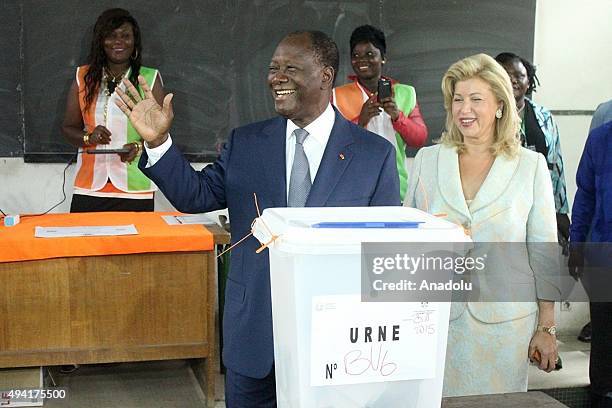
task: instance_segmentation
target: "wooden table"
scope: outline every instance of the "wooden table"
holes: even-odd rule
[[[211,251],[125,254],[121,255],[70,257],[29,261],[0,263],[0,280],[2,287],[0,298],[0,368],[11,367],[119,362],[172,359],[195,359],[192,365],[206,396],[208,406],[214,406],[215,380],[219,366],[219,357],[217,327],[217,278],[215,252]],[[229,242],[229,235],[219,227],[206,227],[212,232],[216,245]]]
[[[507,408],[567,408],[567,406],[544,393],[539,391],[531,391],[529,392],[472,396],[443,398],[441,408],[479,408],[484,407]]]

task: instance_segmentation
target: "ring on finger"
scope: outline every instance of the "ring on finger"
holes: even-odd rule
[[[135,88],[131,87],[126,89],[127,93],[130,98],[130,100],[136,102],[134,103],[138,103],[141,100],[140,95],[136,90]]]
[[[127,106],[131,111],[134,107],[136,103],[135,102],[131,97],[129,94],[127,100],[128,101],[124,100],[123,101]]]

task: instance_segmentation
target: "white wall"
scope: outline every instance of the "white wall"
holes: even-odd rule
[[[24,164],[23,158],[0,158],[0,207],[5,213],[10,214],[39,213],[45,211],[62,199],[61,185],[62,181],[62,171],[65,166],[53,164]],[[57,208],[53,212],[68,212],[70,197],[69,196],[64,204]],[[71,184],[74,175],[69,170],[66,192],[71,195],[72,191]]]
[[[610,21],[612,17],[612,0],[588,0],[581,2],[570,0],[538,0],[536,4],[535,61],[542,84],[536,95],[539,102],[550,109],[594,109],[600,102],[612,98],[612,81],[609,76],[612,69],[612,25]]]
[[[612,98],[612,80],[609,75],[612,70],[612,25],[610,21],[612,14],[612,0],[588,0],[581,2],[570,0],[538,0],[536,8],[536,23],[534,60],[541,84],[534,96],[535,101],[551,110],[594,110],[598,104]],[[557,115],[555,118],[559,127],[565,166],[566,179],[570,209],[576,192],[575,174],[588,132],[591,116],[565,116]],[[570,304],[570,311],[558,311],[558,320],[561,331],[567,333],[577,332],[588,319],[588,308],[586,304]]]
[[[612,70],[612,25],[610,21],[612,14],[612,0],[588,0],[580,3],[570,0],[538,0],[536,10],[535,54],[534,61],[537,66],[537,74],[542,83],[534,95],[534,100],[551,110],[594,110],[599,103],[612,99],[612,80],[609,75]],[[576,190],[575,176],[578,163],[588,132],[591,116],[557,116],[566,167],[566,179],[571,207]]]
[[[7,214],[13,214],[40,213],[45,211],[62,200],[62,183],[65,164],[25,164],[21,158],[0,158],[0,208]],[[66,201],[51,212],[69,212],[74,180],[74,164],[66,170],[66,184],[64,190],[67,196]],[[161,193],[156,193],[155,198],[155,211],[174,211],[174,208]],[[193,164],[194,168],[201,169],[205,164]]]

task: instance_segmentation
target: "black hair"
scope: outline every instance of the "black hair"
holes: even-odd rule
[[[140,29],[138,24],[128,11],[120,8],[112,8],[104,11],[98,18],[94,26],[90,52],[86,62],[89,64],[89,69],[85,76],[85,110],[89,107],[95,98],[96,92],[101,83],[103,75],[104,68],[107,64],[107,58],[104,48],[104,39],[108,37],[114,30],[118,28],[126,22],[131,24],[134,36],[134,53],[130,59],[131,72],[130,81],[137,86],[138,82],[137,79],[141,65],[142,47]]]
[[[356,28],[352,33],[350,39],[350,53],[352,54],[354,48],[357,44],[369,42],[380,51],[382,59],[386,58],[385,57],[386,51],[386,43],[385,34],[379,29],[373,26],[369,25],[363,25]]]
[[[308,30],[306,31],[296,31],[288,34],[286,38],[306,34],[310,36],[312,48],[316,61],[323,66],[328,66],[333,68],[334,74],[332,85],[336,84],[335,81],[339,67],[339,52],[336,43],[328,35],[323,32],[314,30]]]
[[[513,53],[507,52],[502,52],[495,57],[495,59],[501,66],[517,61],[522,63],[526,70],[529,83],[528,91],[526,92],[528,95],[535,91],[540,82],[536,74],[536,67],[530,62],[524,58],[517,55]]]

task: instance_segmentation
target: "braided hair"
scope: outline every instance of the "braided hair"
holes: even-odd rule
[[[91,105],[95,98],[103,77],[103,73],[104,69],[107,65],[107,58],[104,48],[104,40],[116,29],[127,22],[132,26],[134,37],[134,53],[136,54],[131,56],[129,61],[131,69],[130,81],[138,86],[137,80],[141,65],[142,47],[140,29],[138,24],[128,11],[120,8],[115,8],[104,11],[98,18],[94,27],[90,51],[87,61],[89,65],[89,69],[85,76],[85,111]]]
[[[539,79],[536,74],[536,67],[530,62],[524,58],[517,55],[513,53],[507,52],[502,52],[495,57],[496,61],[503,66],[504,65],[518,61],[522,63],[526,70],[529,84],[529,86],[527,90],[527,94],[530,95],[535,92],[537,87],[540,83]]]

